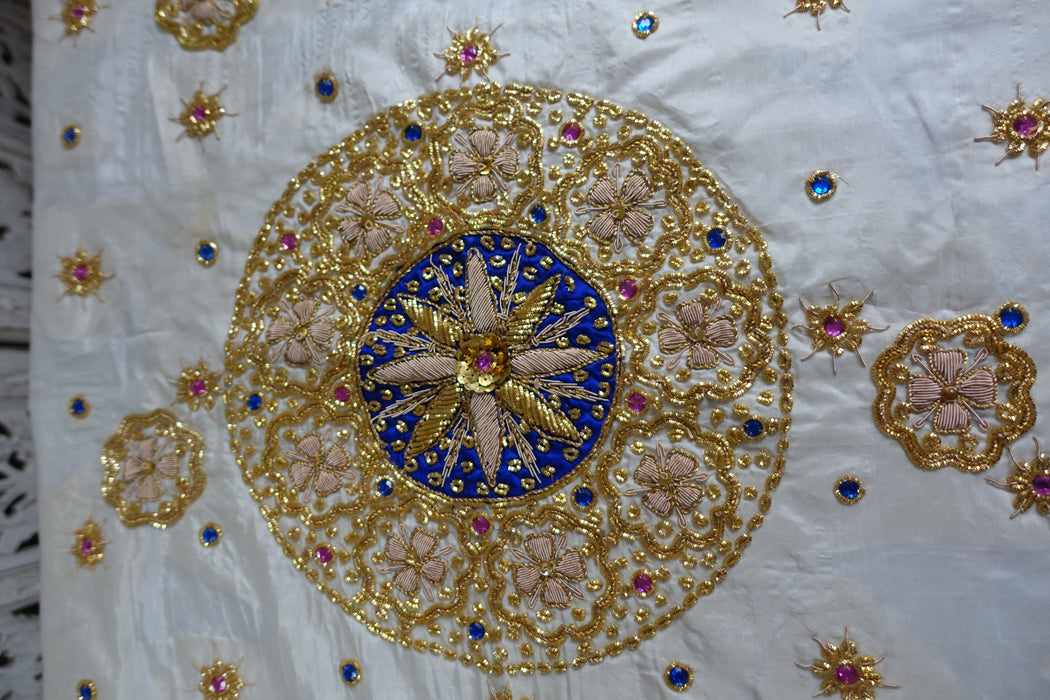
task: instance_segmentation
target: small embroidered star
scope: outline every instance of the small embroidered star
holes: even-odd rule
[[[74,557],[78,567],[92,569],[98,564],[103,562],[105,547],[111,541],[103,538],[102,531],[102,523],[97,523],[89,518],[82,526],[71,533],[74,539],[69,551]]]
[[[59,299],[67,295],[75,295],[83,297],[93,294],[103,301],[100,291],[101,283],[115,275],[103,273],[101,269],[101,249],[98,255],[91,256],[79,248],[72,257],[58,256],[61,262],[62,270],[53,276],[64,282],[65,289]]]
[[[848,350],[856,354],[862,366],[868,366],[859,349],[865,333],[885,331],[890,327],[874,328],[867,321],[857,318],[862,310],[864,303],[874,294],[872,289],[861,301],[853,300],[840,307],[839,303],[841,296],[830,282],[828,285],[835,297],[835,304],[820,307],[816,306],[807,306],[800,297],[799,303],[806,316],[806,324],[794,324],[793,328],[802,328],[812,339],[812,352],[801,360],[805,361],[821,350],[825,350],[831,355],[833,372],[837,375],[836,360]]]
[[[795,662],[798,667],[811,671],[821,679],[821,689],[812,696],[840,694],[841,700],[874,700],[876,687],[897,688],[901,686],[884,683],[881,675],[873,668],[886,657],[881,656],[877,659],[867,655],[859,656],[856,643],[848,637],[848,626],[843,641],[839,645],[822,643],[815,635],[812,639],[821,647],[821,657],[808,666]]]
[[[993,125],[992,131],[988,136],[976,137],[975,142],[989,141],[997,144],[1007,142],[1005,154],[994,164],[997,166],[1009,157],[1016,157],[1026,150],[1035,161],[1035,169],[1038,170],[1038,157],[1050,147],[1050,103],[1042,98],[1036,98],[1029,107],[1021,97],[1021,85],[1017,84],[1017,97],[1002,111],[994,109],[986,105],[981,106],[992,115]]]
[[[200,678],[198,685],[190,690],[196,689],[200,691],[206,700],[227,700],[239,698],[239,693],[244,687],[255,684],[243,680],[239,674],[239,666],[244,661],[243,657],[235,663],[226,663],[220,658],[215,660],[211,666],[199,666]]]
[[[178,378],[167,380],[176,387],[176,395],[172,403],[186,403],[192,412],[204,407],[210,413],[215,404],[217,396],[221,393],[220,380],[221,372],[211,372],[207,363],[201,354],[199,362],[195,365],[187,367],[184,361],[180,359],[182,370]]]
[[[213,133],[219,138],[216,129],[218,120],[225,116],[237,116],[237,113],[228,113],[219,100],[222,93],[226,88],[225,86],[216,93],[210,95],[205,92],[202,82],[200,87],[190,100],[182,99],[185,109],[178,117],[169,117],[170,120],[183,126],[185,130],[175,139],[178,141],[187,136],[199,140],[203,150],[205,137]]]
[[[476,25],[464,33],[457,33],[448,27],[452,42],[443,53],[434,53],[435,57],[444,59],[446,63],[444,71],[435,78],[440,79],[444,74],[453,75],[459,74],[462,83],[475,71],[488,80],[487,69],[501,58],[510,55],[506,53],[501,54],[491,42],[491,37],[503,24],[497,26],[489,33],[480,32],[479,25]]]
[[[835,9],[841,9],[848,13],[850,12],[849,8],[845,6],[843,0],[796,0],[796,7],[783,16],[785,18],[796,13],[809,13],[816,19],[817,29],[821,31],[819,16],[825,12],[826,6]]]
[[[1035,507],[1037,513],[1044,516],[1050,516],[1050,457],[1041,451],[1039,441],[1034,438],[1036,449],[1035,457],[1029,462],[1018,462],[1008,445],[1006,449],[1014,465],[1014,469],[1004,483],[987,478],[988,483],[1005,490],[1015,492],[1015,496],[1013,506],[1015,510],[1011,515],[1011,519]]]
[[[97,0],[65,0],[65,5],[59,14],[50,15],[49,19],[57,20],[65,23],[65,31],[63,36],[71,35],[75,38],[85,29],[94,32],[93,17],[101,9],[111,7],[107,5],[99,5]]]

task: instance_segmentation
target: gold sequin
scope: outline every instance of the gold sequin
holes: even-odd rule
[[[991,116],[993,123],[992,131],[988,136],[976,137],[975,142],[988,141],[998,144],[1006,141],[1006,153],[994,164],[998,165],[1008,158],[1018,156],[1026,151],[1035,160],[1035,169],[1038,170],[1038,157],[1050,147],[1050,102],[1042,98],[1038,98],[1029,106],[1021,97],[1021,87],[1018,83],[1016,97],[1004,110],[998,110],[985,105],[981,105]]]
[[[74,541],[70,548],[70,554],[74,556],[77,566],[92,569],[98,564],[103,562],[106,545],[111,542],[102,536],[102,523],[97,523],[89,518],[81,527],[72,532]]]
[[[157,0],[155,8],[155,19],[159,27],[174,36],[182,48],[188,50],[199,50],[210,49],[222,51],[234,43],[240,27],[254,17],[258,6],[258,0]]]
[[[240,692],[244,687],[255,684],[244,681],[240,676],[239,667],[243,661],[243,657],[235,663],[227,663],[220,658],[215,660],[211,665],[199,666],[200,679],[197,688],[206,700],[227,700],[231,698],[236,699],[240,697]]]
[[[841,644],[823,643],[816,636],[812,638],[821,648],[821,657],[806,665],[796,662],[797,667],[812,671],[820,679],[821,687],[813,696],[839,694],[842,700],[875,700],[877,687],[897,688],[901,686],[884,683],[881,674],[874,667],[886,657],[881,656],[877,659],[868,655],[860,655],[856,642],[848,637],[848,626]]]
[[[63,282],[65,289],[61,296],[70,295],[75,295],[83,297],[93,294],[104,301],[100,293],[101,283],[115,275],[102,273],[101,250],[98,255],[91,256],[79,248],[72,257],[58,256],[61,262],[62,270],[54,276]]]
[[[988,483],[1014,493],[1013,512],[1010,517],[1012,519],[1034,507],[1039,515],[1050,516],[1050,457],[1041,451],[1039,443],[1035,438],[1035,457],[1029,462],[1018,462],[1009,446],[1006,448],[1014,467],[1005,482],[1000,482],[987,478]]]
[[[438,75],[438,80],[443,75],[459,75],[462,83],[475,72],[488,79],[488,69],[502,58],[510,54],[500,53],[492,43],[491,37],[502,25],[497,25],[491,32],[482,32],[477,23],[475,26],[462,33],[458,33],[447,27],[452,43],[441,53],[434,53],[435,57],[444,60],[446,64],[443,73]]]
[[[178,378],[169,380],[176,388],[176,395],[172,403],[185,403],[192,412],[204,408],[210,412],[221,393],[220,379],[222,373],[211,371],[202,354],[198,363],[192,366],[188,366],[180,359],[182,370]]]
[[[856,355],[862,366],[867,366],[866,361],[859,351],[863,340],[862,336],[867,333],[887,330],[889,326],[878,328],[872,327],[868,321],[858,318],[864,305],[874,292],[870,291],[862,300],[852,300],[840,307],[841,296],[830,282],[828,285],[835,297],[835,303],[824,307],[808,306],[800,298],[799,303],[806,316],[806,324],[795,324],[794,328],[803,328],[812,340],[812,353],[802,358],[803,362],[824,349],[831,357],[833,373],[837,375],[836,360],[848,350]]]
[[[184,106],[183,112],[178,117],[169,117],[170,121],[180,124],[184,129],[175,140],[178,141],[185,137],[189,137],[199,140],[203,150],[205,137],[213,133],[219,138],[216,129],[218,121],[225,116],[238,116],[234,113],[228,113],[221,103],[219,99],[225,87],[213,94],[209,94],[204,90],[203,83],[190,100],[182,99]]]

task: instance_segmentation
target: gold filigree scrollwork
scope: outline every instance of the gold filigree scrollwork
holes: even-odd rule
[[[258,6],[258,0],[157,0],[155,8],[155,20],[161,29],[173,35],[184,50],[203,50],[208,49],[223,51],[235,42],[240,27],[254,17]]]

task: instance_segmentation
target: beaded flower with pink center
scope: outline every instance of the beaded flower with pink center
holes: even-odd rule
[[[176,388],[176,395],[172,403],[185,403],[191,411],[196,411],[203,407],[210,412],[215,404],[217,398],[221,393],[220,372],[212,372],[202,355],[200,361],[192,366],[188,366],[180,359],[182,370],[178,378],[169,380]]]
[[[477,23],[464,33],[457,33],[450,28],[447,28],[453,42],[441,53],[434,53],[435,57],[445,60],[446,64],[442,73],[437,76],[438,80],[444,75],[459,75],[462,83],[475,72],[488,79],[488,69],[501,58],[510,55],[498,51],[491,41],[491,37],[503,24],[498,25],[490,32],[482,32]]]
[[[52,15],[48,18],[65,23],[65,32],[63,36],[69,35],[74,37],[74,41],[81,31],[86,29],[94,32],[93,17],[101,9],[111,7],[107,5],[101,5],[95,0],[65,0],[63,9],[58,14]]]
[[[821,29],[819,18],[829,6],[832,9],[841,9],[848,13],[850,12],[849,8],[845,6],[843,0],[796,0],[796,4],[794,8],[784,15],[785,18],[793,14],[798,13],[804,14],[809,13],[815,18],[818,31]]]
[[[199,139],[203,150],[204,146],[203,140],[213,132],[218,140],[216,129],[218,121],[225,116],[238,116],[234,113],[227,112],[220,101],[221,94],[226,88],[225,86],[216,93],[210,95],[205,91],[203,82],[190,100],[183,98],[184,109],[182,113],[176,117],[169,117],[170,121],[180,124],[184,130],[175,140],[178,141],[185,137]]]
[[[862,343],[864,333],[885,331],[890,327],[873,328],[868,321],[858,318],[864,305],[873,294],[873,289],[861,300],[853,300],[840,307],[841,296],[830,282],[828,285],[835,297],[835,303],[821,307],[815,306],[807,306],[800,297],[799,303],[806,316],[806,324],[795,324],[793,328],[802,328],[812,338],[812,352],[801,360],[805,361],[820,351],[826,351],[831,355],[833,373],[837,374],[836,359],[851,350],[856,355],[862,366],[868,366],[859,349]]]
[[[876,697],[875,690],[880,687],[897,688],[901,686],[884,683],[881,675],[874,667],[886,657],[881,656],[877,659],[868,655],[860,655],[856,643],[848,637],[848,626],[841,644],[823,643],[815,636],[811,638],[821,647],[821,658],[815,660],[812,664],[806,665],[796,662],[797,666],[811,671],[821,679],[821,688],[812,696],[832,695],[837,692],[842,700],[872,700]]]
[[[1009,446],[1006,449],[1015,468],[1003,483],[987,478],[988,483],[1014,493],[1013,512],[1010,517],[1012,519],[1034,507],[1039,515],[1050,516],[1050,457],[1041,451],[1039,441],[1034,438],[1036,449],[1035,457],[1030,462],[1018,462]]]
[[[1006,153],[994,164],[998,165],[1008,158],[1018,156],[1027,150],[1029,155],[1035,160],[1035,169],[1038,170],[1038,157],[1050,147],[1050,102],[1039,97],[1029,106],[1021,97],[1021,87],[1018,83],[1016,97],[1004,110],[998,110],[982,104],[983,109],[989,112],[993,121],[993,127],[990,135],[974,138],[976,142],[989,141],[995,143],[1006,143]]]
[[[236,699],[240,697],[239,693],[244,687],[255,684],[243,680],[239,673],[239,666],[243,661],[243,657],[235,663],[226,663],[220,658],[216,659],[211,665],[198,667],[200,674],[200,679],[197,688],[206,700],[225,700]]]
[[[65,289],[60,298],[67,295],[74,295],[84,297],[94,294],[104,301],[100,293],[101,283],[115,275],[102,273],[101,250],[97,255],[91,256],[79,248],[72,257],[58,256],[61,262],[61,271],[53,276],[63,282]]]
[[[102,534],[102,523],[98,523],[89,518],[82,526],[71,533],[74,541],[69,551],[74,556],[77,566],[92,569],[98,564],[103,562],[105,549],[110,540],[105,539]]]

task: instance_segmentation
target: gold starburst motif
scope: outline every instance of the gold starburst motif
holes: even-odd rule
[[[490,39],[503,24],[498,25],[490,32],[482,32],[477,23],[476,25],[465,32],[458,33],[447,27],[452,41],[443,53],[434,53],[435,57],[445,60],[445,69],[437,76],[438,80],[444,75],[459,75],[462,83],[475,72],[488,79],[488,69],[501,58],[510,54],[499,52]]]
[[[157,0],[155,8],[155,19],[159,27],[175,36],[181,47],[187,50],[202,50],[209,49],[222,51],[236,41],[239,28],[254,17],[258,6],[258,0]]]
[[[94,256],[88,254],[83,249],[78,249],[73,256],[58,256],[61,262],[61,271],[53,276],[63,282],[65,289],[60,298],[67,295],[86,297],[93,294],[103,301],[100,291],[101,283],[115,275],[102,272],[101,250]]]
[[[89,518],[81,527],[72,532],[73,542],[69,550],[79,567],[92,569],[97,565],[103,562],[105,547],[111,541],[104,538],[102,532],[102,523],[98,523]]]
[[[175,140],[178,141],[185,137],[199,139],[203,150],[205,137],[213,133],[219,138],[216,129],[218,121],[225,116],[238,116],[227,111],[220,102],[220,98],[225,86],[216,93],[210,95],[205,91],[203,82],[190,100],[182,99],[184,110],[179,116],[168,118],[174,122],[180,124],[184,130]]]
[[[897,688],[901,686],[883,682],[881,674],[874,667],[886,657],[881,656],[877,659],[869,655],[860,655],[855,641],[849,638],[847,626],[843,641],[839,644],[823,643],[815,636],[811,638],[820,646],[822,657],[807,665],[796,662],[799,667],[811,671],[820,678],[821,688],[812,697],[839,693],[842,700],[875,700],[877,687]]]
[[[48,18],[65,23],[65,32],[63,36],[73,36],[74,40],[85,29],[94,32],[93,18],[101,9],[111,7],[107,5],[101,5],[95,0],[64,0],[64,7],[58,14],[52,15]]]
[[[206,700],[227,700],[239,698],[240,691],[247,686],[253,685],[255,683],[247,682],[240,676],[239,667],[243,661],[243,657],[234,663],[228,663],[219,658],[210,665],[197,667],[200,674],[200,679],[196,687]]]
[[[1006,142],[1006,152],[994,165],[998,165],[1008,158],[1017,156],[1026,151],[1035,160],[1035,169],[1038,170],[1040,155],[1050,147],[1050,102],[1039,97],[1029,105],[1021,98],[1021,87],[1018,83],[1016,90],[1016,98],[1004,110],[998,110],[983,104],[982,108],[990,113],[993,123],[992,131],[989,135],[975,138],[976,142],[990,141],[997,144]]]
[[[796,324],[792,327],[804,329],[812,340],[812,352],[801,360],[807,360],[818,352],[827,351],[831,358],[833,373],[837,375],[836,360],[848,350],[856,355],[862,366],[868,366],[860,350],[864,334],[871,332],[879,332],[887,330],[889,326],[878,328],[872,327],[868,321],[858,318],[865,304],[873,294],[873,289],[861,300],[852,300],[840,306],[841,296],[830,282],[829,287],[835,298],[834,304],[823,306],[807,306],[800,297],[798,302],[806,316],[806,324]]]
[[[821,29],[820,24],[820,16],[825,12],[827,8],[836,9],[841,9],[848,13],[850,12],[849,8],[844,4],[843,0],[796,0],[796,4],[794,8],[784,15],[785,18],[793,14],[798,13],[804,14],[808,13],[815,18],[818,31]]]
[[[1004,483],[989,478],[985,479],[991,484],[1015,494],[1013,505],[1014,511],[1010,517],[1012,519],[1034,507],[1039,515],[1050,516],[1050,457],[1041,451],[1039,441],[1034,438],[1036,451],[1035,457],[1030,462],[1018,462],[1008,445],[1007,451],[1014,466],[1013,470]]]
[[[490,695],[489,700],[514,700],[514,694],[508,685],[501,690],[496,690],[489,680],[488,687]],[[519,699],[522,700],[530,700],[528,696],[524,696]]]
[[[196,411],[203,407],[210,412],[214,406],[217,398],[221,393],[220,378],[222,373],[211,371],[202,353],[199,362],[191,366],[187,366],[181,358],[182,370],[178,378],[169,380],[176,388],[176,395],[172,403],[185,403],[191,411]]]

